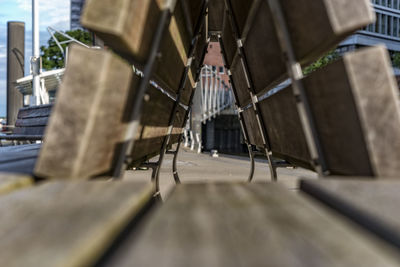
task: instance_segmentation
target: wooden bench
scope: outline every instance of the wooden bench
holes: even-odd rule
[[[83,25],[101,37],[119,56],[110,51],[92,50],[75,46],[71,48],[66,72],[31,176],[41,180],[37,185],[0,197],[0,257],[4,266],[156,266],[261,266],[398,266],[399,258],[398,250],[363,227],[336,213],[303,194],[291,192],[274,183],[250,184],[186,184],[177,186],[164,205],[156,205],[153,197],[157,192],[158,166],[150,184],[122,181],[109,181],[109,177],[122,178],[123,170],[129,166],[138,166],[157,153],[161,156],[155,165],[159,166],[168,147],[179,140],[188,111],[184,106],[190,104],[209,37],[222,40],[225,58],[231,74],[240,114],[249,143],[263,147],[268,158],[274,155],[314,170],[324,166],[322,173],[376,176],[395,174],[398,166],[389,162],[399,153],[387,144],[396,140],[399,114],[387,56],[382,48],[374,48],[350,54],[332,65],[305,78],[293,76],[293,69],[286,69],[295,54],[302,65],[317,58],[352,32],[372,21],[372,12],[368,0],[328,0],[300,5],[298,0],[270,1],[209,1],[88,0],[82,19]],[[354,148],[343,159],[332,146],[333,141],[347,144],[340,130],[363,142],[351,144]],[[293,85],[262,99],[260,95],[282,77],[292,76]],[[293,50],[284,47],[285,42],[272,43],[267,37],[277,41],[275,26],[291,31]],[[382,102],[391,113],[376,121],[376,102]],[[269,10],[281,3],[285,15],[283,23]],[[24,187],[26,176],[3,175],[5,185],[12,177]],[[370,71],[377,71],[379,83],[361,80]],[[323,144],[323,153],[312,154],[310,141]],[[353,159],[367,150],[361,165],[349,164],[347,158]],[[344,126],[331,118],[335,112],[347,115]],[[387,134],[378,127],[389,123],[394,128]],[[302,112],[308,105],[315,125]],[[296,95],[299,84],[304,85],[305,95]],[[279,119],[284,113],[290,121],[284,126]],[[316,136],[305,132],[314,126],[318,131]],[[287,62],[279,55],[292,51]],[[132,64],[142,72],[143,76],[134,74]],[[20,150],[29,151],[38,147],[22,146]],[[276,66],[275,73],[266,72],[271,65]],[[391,158],[384,157],[380,143]],[[321,138],[330,132],[334,134],[331,138]],[[338,94],[337,99],[330,96],[333,91]],[[224,41],[230,31],[230,42]],[[327,158],[327,166],[321,163]]]
[[[15,126],[10,134],[4,134],[0,135],[0,146],[2,146],[2,140],[14,141],[21,142],[28,142],[41,141],[50,115],[52,105],[40,105],[42,106],[29,107],[21,108],[18,113],[16,122]]]

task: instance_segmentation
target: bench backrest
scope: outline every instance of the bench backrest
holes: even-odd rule
[[[35,136],[39,136],[43,135],[48,122],[48,119],[51,113],[52,105],[43,105],[36,107],[25,107],[20,109],[17,116],[17,120],[15,124],[15,128],[13,130],[13,134],[20,135]]]
[[[87,178],[112,173],[118,156],[124,143],[131,139],[135,140],[130,159],[132,164],[137,165],[158,154],[166,141],[171,145],[179,140],[187,110],[195,85],[196,73],[203,59],[197,57],[189,62],[194,62],[189,70],[187,82],[183,84],[182,79],[189,61],[189,51],[193,44],[195,27],[200,16],[204,1],[152,1],[130,0],[106,1],[88,0],[82,18],[82,24],[104,40],[120,57],[109,51],[92,50],[74,46],[71,50],[66,73],[55,106],[35,170],[36,176],[48,178]],[[151,80],[145,95],[139,96],[137,91],[143,78],[134,72],[131,63],[140,70],[144,69],[151,56],[149,48],[153,45],[159,26],[160,15],[167,11],[171,13],[172,18],[164,33]],[[136,132],[130,134],[131,114],[134,99],[141,99],[142,105],[140,122]],[[198,38],[194,56],[201,55],[206,38]],[[189,16],[185,15],[185,10],[189,10]]]
[[[396,94],[397,88],[392,73],[389,58],[384,48],[373,48],[346,55],[339,61],[304,78],[303,82],[329,173],[339,175],[396,176],[400,170],[397,163],[400,158],[399,148],[400,128],[399,105]],[[263,147],[263,139],[253,106],[250,92],[258,96],[258,111],[267,135],[267,140],[274,157],[285,159],[296,165],[314,169],[293,90],[290,86],[277,92],[269,91],[289,76],[268,1],[249,1],[227,0],[224,21],[221,30],[221,39],[225,52],[225,61],[232,75],[231,80],[237,96],[239,105],[242,109],[251,144]],[[317,1],[310,4],[295,0],[285,0],[280,2],[283,9],[292,44],[298,61],[304,66],[315,60],[334,47],[344,38],[363,26],[373,22],[374,16],[368,0],[351,1],[333,0]],[[244,49],[238,49],[238,38]]]

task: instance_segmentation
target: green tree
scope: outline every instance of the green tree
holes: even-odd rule
[[[64,67],[64,56],[62,52],[52,37],[47,41],[47,46],[41,46],[41,53],[42,59],[43,69],[50,70]],[[83,43],[90,45],[92,42],[92,37],[90,33],[82,30],[75,30],[71,31],[64,32],[69,36]],[[58,33],[54,33],[55,37],[61,42],[68,40],[67,38]],[[62,44],[64,51],[69,44]]]
[[[393,67],[398,68],[400,68],[400,54],[399,52],[395,52],[392,56],[392,63]]]
[[[331,51],[310,65],[305,68],[304,69],[303,71],[305,76],[313,72],[318,69],[323,67],[338,59],[341,56],[334,50],[332,51]]]

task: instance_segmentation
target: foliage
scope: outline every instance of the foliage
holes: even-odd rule
[[[304,75],[307,75],[317,70],[318,69],[323,67],[338,59],[341,56],[334,50],[328,53],[321,58],[316,61],[310,65],[305,68],[304,69]]]
[[[392,63],[393,67],[398,68],[400,68],[400,54],[399,52],[395,52],[392,56]]]
[[[43,69],[50,70],[64,67],[64,56],[62,52],[55,42],[53,38],[49,38],[47,46],[41,46],[41,53],[42,59]],[[69,36],[83,43],[90,45],[92,42],[92,37],[90,33],[82,30],[75,30],[71,31],[64,32]],[[68,39],[58,33],[53,34],[60,42],[68,40]],[[64,51],[69,44],[62,44]]]

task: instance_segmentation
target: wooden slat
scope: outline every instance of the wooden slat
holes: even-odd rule
[[[2,215],[0,219],[0,257],[2,261],[2,265],[10,267],[33,266],[51,267],[58,266],[68,267],[85,266],[90,266],[100,258],[104,250],[108,248],[116,237],[122,230],[149,201],[154,191],[152,184],[129,182],[110,182],[96,181],[94,182],[77,182],[65,183],[61,182],[49,183],[30,189],[20,191],[3,196],[0,200],[0,211]]]
[[[39,117],[48,117],[50,116],[53,105],[51,104],[47,105],[42,105],[38,106],[21,108],[18,113],[18,119],[36,118]]]
[[[145,221],[140,228],[128,237],[120,244],[119,248],[102,266],[122,267],[135,265],[140,266],[251,266],[305,266],[398,266],[399,258],[397,251],[379,239],[341,217],[336,216],[327,209],[276,184],[192,184],[178,186],[164,205]]]
[[[265,126],[266,126],[272,151],[276,157],[286,160],[294,164],[307,168],[312,168],[312,166],[308,163],[310,156],[297,108],[295,99],[291,88],[287,88],[268,98],[260,103],[260,109]],[[321,88],[314,88],[319,90]]]
[[[134,161],[139,161],[144,158],[147,158],[147,154],[153,156],[159,154],[162,146],[163,141],[168,132],[168,125],[174,103],[174,101],[157,89],[152,86],[150,86],[147,93],[148,99],[144,104],[142,114],[141,124],[135,137],[135,141],[134,148],[132,152],[132,157]]]
[[[229,0],[230,3],[232,7],[232,11],[235,22],[238,28],[239,33],[238,31],[239,36],[242,36],[244,29],[250,13],[251,7],[253,6],[254,2],[257,2],[257,0],[249,0],[245,1],[239,0]],[[249,20],[248,24],[252,23]]]
[[[29,176],[22,175],[10,173],[0,173],[0,195],[7,194],[14,191],[34,185],[34,181],[33,177]]]
[[[240,107],[244,107],[248,105],[251,101],[249,87],[240,56],[236,55],[231,66],[232,80],[238,96],[237,102]]]
[[[375,47],[348,54],[342,59],[321,70],[314,73],[304,79],[304,83],[328,168],[332,175],[367,176],[397,176],[400,171],[400,114],[397,89],[386,50],[382,47]],[[281,154],[306,163],[311,160],[308,155],[297,109],[290,86],[282,91],[260,103],[262,115],[269,134],[273,152]]]
[[[196,45],[195,51],[194,54],[194,61],[192,65],[192,72],[194,76],[197,72],[197,71],[203,63],[201,60],[202,60],[203,53],[208,46],[207,41],[208,37],[207,24],[206,22],[203,22],[203,27],[201,31],[200,36]]]
[[[16,123],[15,124],[16,127],[27,127],[42,126],[46,126],[48,122],[48,118],[50,117],[40,117],[36,118],[29,118],[17,119]]]
[[[110,52],[90,49],[75,46],[70,49],[69,63],[61,87],[58,92],[57,100],[47,128],[43,145],[35,170],[36,176],[48,178],[88,178],[109,171],[112,166],[117,144],[123,141],[126,127],[125,114],[127,106],[132,104],[132,98],[139,78],[133,74],[131,67],[121,59]]]
[[[235,55],[237,51],[237,46],[235,38],[232,29],[231,23],[230,16],[226,15],[224,19],[223,29],[222,34],[221,36],[225,51],[226,56],[225,60],[228,68],[231,66]],[[247,3],[247,1],[244,2]]]
[[[10,146],[0,147],[0,153],[9,152],[23,152],[35,150],[39,150],[41,146],[41,144],[28,144],[30,145],[26,145]],[[0,158],[2,158],[1,156]]]
[[[9,149],[8,150],[0,149],[0,164],[5,165],[8,163],[13,162],[17,162],[21,160],[32,158],[37,158],[40,150],[40,147],[35,147],[35,148],[28,150],[16,150],[16,151]],[[15,173],[16,172],[20,171],[17,169],[15,169]],[[0,171],[2,171],[1,167],[0,166]],[[18,146],[12,146],[16,148]]]
[[[34,126],[32,127],[15,127],[13,130],[13,134],[18,135],[42,135],[45,133],[46,127],[44,126]]]
[[[308,64],[320,57],[326,52],[333,48],[342,40],[357,30],[373,22],[375,17],[369,0],[356,0],[352,1],[340,0],[327,0],[315,2],[292,0],[280,1],[282,5],[288,25],[289,31],[298,60],[303,64]],[[255,89],[258,93],[282,80],[286,77],[285,63],[282,52],[280,48],[270,11],[266,1],[259,1],[255,15],[254,20],[249,20],[249,31],[244,42],[245,53],[249,63]]]
[[[192,31],[194,32],[195,30],[196,24],[200,18],[201,12],[205,1],[203,0],[193,0],[189,1],[181,0],[182,6],[183,4],[184,11],[189,12],[189,15],[191,19],[191,23],[190,23]],[[187,11],[186,9],[187,6]]]
[[[245,126],[246,126],[249,136],[249,141],[250,143],[259,147],[263,147],[264,146],[262,136],[260,132],[260,128],[259,128],[255,113],[253,108],[249,108],[243,112],[244,122]]]
[[[185,18],[181,2],[178,1],[169,27],[168,31],[165,35],[160,50],[160,56],[158,59],[154,72],[155,78],[158,84],[164,89],[169,90],[174,93],[178,93],[179,86],[186,66],[188,61],[188,54],[193,36],[188,32]]]
[[[327,179],[315,181],[311,181],[303,180],[300,187],[302,191],[333,208],[344,215],[350,218],[394,245],[400,248],[400,207],[398,204],[400,200],[399,189],[400,191],[400,182],[392,180],[368,181],[364,178],[353,178],[352,180],[336,179]]]
[[[25,152],[24,154],[16,156],[14,159],[6,162],[0,162],[0,172],[11,173],[23,174],[25,175],[34,176],[34,170],[37,160],[38,156],[36,155],[39,153],[35,153],[35,155],[29,156],[27,156]]]
[[[0,140],[8,140],[25,141],[39,141],[43,139],[43,134],[35,135],[30,135],[32,134],[25,135],[11,134],[5,135],[1,134],[0,136]]]
[[[149,56],[151,45],[158,23],[162,10],[169,8],[168,4],[175,1],[155,0],[87,0],[85,6],[81,20],[82,25],[93,32],[102,39],[105,43],[116,51],[127,54],[140,64],[144,64]],[[172,10],[175,8],[172,5]]]
[[[185,117],[187,111],[181,107],[179,107],[176,119],[174,123],[174,126],[170,142],[169,144],[172,145],[178,143],[180,135],[182,134],[183,130],[183,129],[186,125],[186,121],[184,121]]]
[[[208,27],[210,32],[221,32],[222,30],[223,21],[224,17],[225,4],[223,0],[210,0],[208,6],[208,11],[209,9],[208,16]]]

